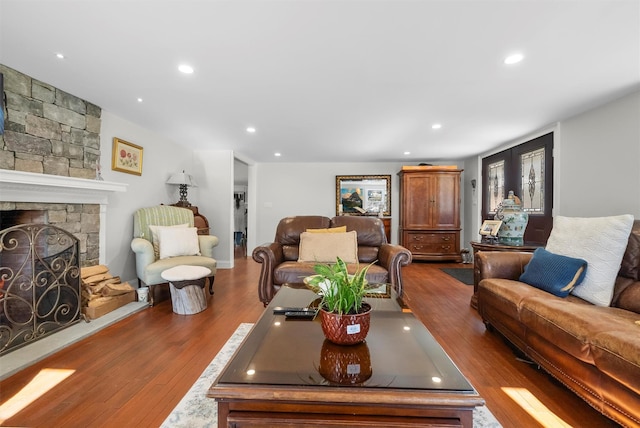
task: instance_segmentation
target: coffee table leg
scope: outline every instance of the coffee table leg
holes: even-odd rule
[[[218,406],[218,417],[217,415],[218,423],[218,428],[226,428],[227,426],[227,420],[229,413],[229,403],[224,401],[217,401],[216,399]]]

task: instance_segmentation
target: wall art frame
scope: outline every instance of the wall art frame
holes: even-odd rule
[[[112,170],[136,175],[141,176],[142,174],[143,160],[143,147],[139,146],[116,137],[113,138],[112,159]]]
[[[336,215],[369,215],[382,216],[386,217],[391,215],[391,175],[338,175],[336,178]]]

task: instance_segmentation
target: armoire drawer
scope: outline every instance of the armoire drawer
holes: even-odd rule
[[[457,260],[460,258],[459,241],[459,234],[456,232],[425,232],[409,231],[404,233],[404,240],[403,244],[413,255],[416,260],[442,260],[446,259]]]
[[[458,238],[458,234],[454,232],[450,233],[442,232],[444,233],[420,232],[405,232],[406,236],[405,241],[407,244],[418,243],[425,245],[428,244],[438,244],[455,243]]]

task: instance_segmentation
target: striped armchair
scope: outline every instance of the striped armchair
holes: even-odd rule
[[[213,248],[220,242],[216,236],[206,235],[198,235],[198,240],[200,255],[183,255],[165,258],[160,258],[154,248],[152,233],[150,226],[172,226],[185,224],[189,227],[194,227],[194,215],[191,210],[178,207],[161,205],[153,207],[138,209],[134,214],[134,232],[131,247],[136,257],[136,269],[139,286],[148,285],[151,305],[155,304],[154,285],[167,283],[160,275],[165,270],[178,265],[190,265],[208,267],[212,273],[209,279],[209,291],[211,294],[217,262],[213,257]]]

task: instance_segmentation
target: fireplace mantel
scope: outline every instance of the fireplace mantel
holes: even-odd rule
[[[108,196],[113,192],[126,192],[128,184],[122,183],[84,179],[46,174],[42,174],[10,170],[0,170],[0,202],[31,202],[54,203],[73,203],[96,204],[104,205],[108,204]]]
[[[106,219],[108,196],[114,192],[126,192],[128,184],[78,178],[0,169],[0,202],[62,203],[71,204],[100,204],[99,259],[101,264],[105,264],[106,250]]]

